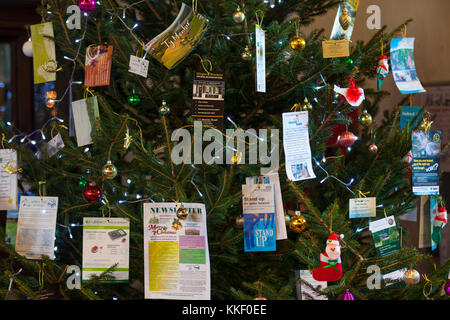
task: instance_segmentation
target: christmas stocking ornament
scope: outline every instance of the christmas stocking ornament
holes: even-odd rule
[[[362,102],[364,99],[365,101],[364,91],[362,88],[358,87],[355,86],[355,80],[349,77],[349,81],[351,85],[349,88],[341,88],[335,85],[334,87],[334,91],[344,96],[347,101],[350,105],[354,107],[358,107]]]
[[[441,231],[447,222],[447,214],[446,207],[441,203],[438,207],[438,211],[435,216],[434,218],[433,225],[432,240],[438,245],[440,244],[441,240]]]
[[[318,268],[314,269],[312,273],[313,277],[316,281],[335,281],[339,280],[342,276],[342,263],[340,255],[341,253],[340,247],[339,240],[344,238],[343,234],[339,235],[332,233],[329,237],[327,241],[326,248],[325,252],[320,254],[320,265]]]
[[[389,73],[389,66],[388,62],[387,57],[386,55],[381,55],[379,59],[377,70],[377,89],[380,90],[383,80],[386,78]]]

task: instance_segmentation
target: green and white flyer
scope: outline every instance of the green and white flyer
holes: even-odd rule
[[[385,218],[378,220],[369,223],[369,229],[372,233],[374,243],[378,256],[383,257],[388,256],[397,251],[401,249],[400,238],[399,232],[396,227],[394,216],[390,216]]]
[[[94,275],[99,276],[110,268],[114,266],[111,275],[115,278],[107,282],[128,282],[129,276],[129,235],[130,231],[129,220],[124,218],[85,217],[83,220],[83,246],[82,269],[82,280],[87,281]]]

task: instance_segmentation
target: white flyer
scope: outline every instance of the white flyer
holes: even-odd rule
[[[301,112],[291,112],[282,114],[283,120],[283,143],[285,155],[286,171],[288,178],[292,181],[296,181],[316,178],[312,165],[311,156],[311,152],[309,140],[308,117],[308,111],[303,111]]]
[[[260,25],[255,25],[256,51],[257,55],[256,59],[257,85],[257,92],[261,92],[266,93],[266,71],[265,58],[266,60],[265,53],[265,32]]]
[[[263,184],[274,184],[275,200],[275,212],[276,236],[276,240],[282,240],[287,239],[287,233],[285,219],[281,189],[279,177],[278,172],[259,177],[246,177],[246,185]],[[251,185],[249,189],[252,189]]]
[[[43,254],[54,260],[54,243],[58,204],[58,197],[22,196],[20,200],[18,224],[17,226],[16,245],[15,249],[17,253],[24,256],[29,259],[41,259]]]
[[[75,127],[77,143],[79,147],[87,145],[93,143],[92,139],[91,134],[97,127],[96,122],[99,118],[99,113],[97,101],[97,97],[93,96],[86,99],[77,100],[72,102],[72,109]]]
[[[357,198],[349,199],[349,213],[350,219],[357,218],[365,218],[376,217],[376,198],[374,197],[369,197],[365,198]]]
[[[129,72],[139,75],[143,77],[147,78],[148,73],[149,61],[143,58],[140,58],[133,55],[131,55],[130,58],[129,68]]]
[[[145,299],[203,300],[210,300],[210,268],[205,205],[198,203],[144,203],[144,273]],[[177,211],[183,204],[188,216],[177,218]]]
[[[17,158],[17,154],[16,150],[12,149],[0,149],[0,210],[17,210],[17,173],[10,173],[7,171],[18,169]]]
[[[128,282],[129,276],[129,240],[130,228],[129,219],[123,218],[83,217],[83,244],[82,267],[82,277],[83,281],[88,281],[92,275],[98,276],[113,266],[116,265],[110,274],[115,278],[107,282]]]

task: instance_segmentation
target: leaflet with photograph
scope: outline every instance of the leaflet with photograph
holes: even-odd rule
[[[256,60],[256,72],[257,88],[257,92],[266,93],[266,66],[265,59],[266,61],[265,50],[265,32],[260,25],[255,25],[255,33],[256,51],[257,55]]]
[[[99,113],[97,101],[97,97],[93,96],[86,99],[77,100],[72,102],[72,108],[76,134],[77,143],[79,147],[91,144],[93,143],[91,136],[91,134],[97,127],[97,120],[99,120]]]
[[[369,229],[372,233],[373,239],[377,254],[379,257],[383,257],[388,256],[397,251],[401,249],[400,238],[400,233],[397,229],[394,216],[390,216],[369,223]]]
[[[310,144],[309,139],[308,112],[306,110],[301,112],[291,112],[282,114],[283,120],[283,143],[285,155],[286,167],[286,172],[289,180],[296,181],[316,178],[312,165]]]
[[[297,295],[297,300],[328,300],[328,297],[324,294],[320,294],[313,290],[321,291],[327,288],[327,281],[318,281],[313,278],[311,271],[307,270],[295,270],[296,287]]]
[[[274,185],[275,199],[275,212],[276,234],[276,240],[282,240],[287,239],[287,233],[285,219],[283,203],[281,191],[281,187],[279,177],[278,172],[259,177],[246,177],[246,185],[270,184]]]
[[[144,49],[149,53],[167,68],[172,69],[182,61],[195,47],[201,39],[207,29],[208,21],[203,15],[194,12],[191,7],[188,6],[183,2],[178,15],[174,22],[164,31],[146,44]]]
[[[32,25],[30,26],[33,54],[33,66],[34,84],[37,84],[54,81],[56,80],[56,73],[57,67],[55,49],[53,25],[52,22],[48,22],[40,24]]]
[[[20,200],[18,223],[17,227],[16,244],[15,250],[19,254],[29,259],[42,259],[43,254],[47,256],[52,260],[54,259],[54,245],[56,224],[58,204],[58,197],[22,196]]]
[[[409,94],[425,92],[425,91],[419,79],[416,69],[414,58],[414,44],[415,38],[393,38],[391,41],[390,48],[391,64],[394,80],[398,88],[402,94]]]
[[[331,40],[344,40],[342,39],[350,40],[352,35],[353,30],[356,17],[356,13],[358,9],[359,4],[359,0],[345,0],[340,3],[333,27],[331,35]]]
[[[13,149],[0,149],[0,210],[14,210],[18,208],[17,199],[17,188],[18,180],[16,170],[18,169],[17,156],[17,151]]]
[[[246,184],[242,185],[243,202],[244,234],[244,248],[245,252],[276,251],[275,209],[275,198],[274,200],[275,185],[273,184],[262,183],[262,184],[253,185],[255,184],[248,185]],[[262,178],[265,179],[269,179],[268,177]]]
[[[422,131],[414,131],[412,134],[412,177],[413,193],[416,195],[435,195],[439,194],[439,180],[440,164],[441,142],[441,131],[429,131],[426,133]]]
[[[113,266],[115,266],[112,270],[111,274],[115,279],[106,281],[115,283],[122,282],[128,282],[129,276],[129,246],[130,224],[128,218],[83,217],[83,244],[82,267],[82,281],[89,281],[92,275],[99,276]]]
[[[350,219],[355,218],[365,218],[376,217],[376,198],[374,197],[371,197],[367,198],[359,198],[349,199],[349,211]]]
[[[192,115],[195,120],[202,121],[203,126],[215,128],[222,131],[223,125],[224,101],[225,91],[225,83],[223,74],[205,73],[196,72],[193,87],[193,111]]]
[[[99,45],[101,46],[88,46],[86,49],[85,72],[85,81],[84,86],[88,87],[101,86],[109,86],[110,82],[110,78],[112,61],[113,47],[111,46]]]
[[[206,220],[206,209],[204,204],[196,203],[144,203],[144,251],[145,299],[210,300],[210,267]],[[187,213],[187,217],[183,219],[177,217],[177,210],[183,205]]]

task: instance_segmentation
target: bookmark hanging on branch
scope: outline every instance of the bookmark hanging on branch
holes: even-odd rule
[[[266,93],[266,81],[265,48],[265,32],[262,27],[262,23],[264,16],[263,12],[261,10],[257,10],[256,15],[257,24],[255,25],[256,51],[257,55],[256,60],[256,82],[257,92]],[[258,12],[262,13],[259,17]]]
[[[389,72],[389,68],[388,59],[386,55],[384,55],[384,48],[383,39],[381,39],[381,55],[379,58],[379,60],[377,68],[377,90],[380,90],[383,80],[388,76]]]

